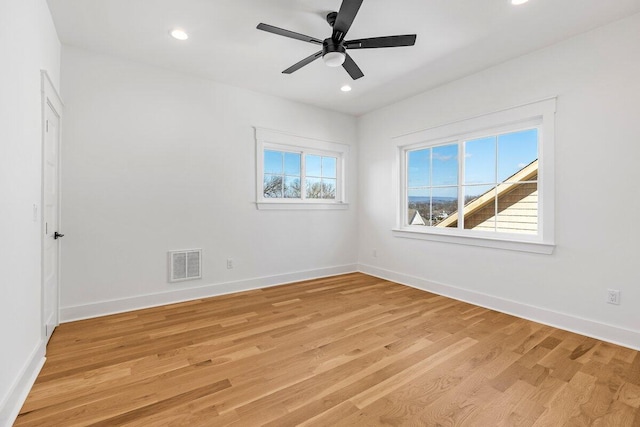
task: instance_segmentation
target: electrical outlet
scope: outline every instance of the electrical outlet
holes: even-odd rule
[[[227,261],[227,269],[233,269],[233,260],[232,258],[228,258]]]
[[[372,252],[372,256],[375,258],[377,258],[377,249],[373,249]]]
[[[618,290],[608,289],[607,292],[607,298],[606,302],[610,304],[620,305],[620,291]]]

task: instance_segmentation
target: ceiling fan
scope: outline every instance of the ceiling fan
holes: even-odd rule
[[[344,40],[359,10],[363,0],[343,0],[339,12],[330,12],[326,18],[333,31],[331,37],[322,40],[267,24],[261,23],[256,28],[264,31],[291,38],[322,46],[322,49],[286,69],[281,73],[290,74],[296,71],[321,57],[327,65],[333,67],[342,66],[355,81],[365,75],[345,50],[350,49],[362,49],[413,46],[416,40],[416,34],[377,37],[353,40]]]

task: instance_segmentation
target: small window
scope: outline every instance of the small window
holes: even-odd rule
[[[264,169],[263,194],[265,198],[301,198],[300,186],[301,180],[301,154],[288,152],[264,150]]]
[[[346,145],[310,139],[256,128],[256,137],[258,158],[257,165],[258,189],[257,206],[261,209],[327,209],[346,208],[344,185],[344,170],[348,148]]]
[[[400,222],[394,232],[396,236],[547,253],[553,249],[553,138],[555,99],[471,119],[397,138],[400,180]]]
[[[306,194],[306,198],[311,199],[336,199],[337,177],[336,173],[337,157],[313,155],[305,155],[305,162],[306,166],[305,170]]]

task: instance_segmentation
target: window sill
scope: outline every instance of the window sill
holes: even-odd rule
[[[294,201],[290,202],[276,201],[264,201],[260,202],[256,202],[257,209],[262,210],[344,210],[348,209],[348,203],[338,202],[300,202]]]
[[[481,247],[533,253],[549,255],[553,253],[556,244],[518,240],[462,235],[454,235],[403,229],[392,229],[393,237],[416,239]]]

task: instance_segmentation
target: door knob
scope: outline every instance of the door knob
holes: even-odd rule
[[[58,239],[59,238],[64,237],[64,234],[61,234],[56,231],[55,233],[54,231],[54,239]]]

